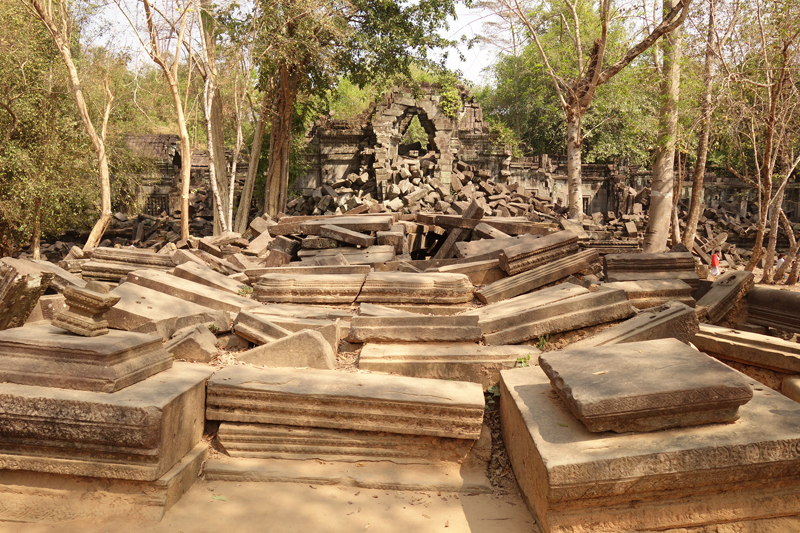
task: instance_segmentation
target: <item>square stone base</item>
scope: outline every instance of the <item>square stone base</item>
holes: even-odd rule
[[[501,419],[505,444],[524,497],[546,533],[606,533],[628,531],[647,532],[800,515],[800,405],[752,380],[746,380],[754,390],[754,398],[739,409],[740,419],[734,423],[670,429],[651,433],[591,433],[571,413],[551,387],[547,377],[539,367],[501,371]]]
[[[0,470],[0,521],[15,522],[56,522],[95,517],[103,519],[111,515],[161,520],[167,510],[176,504],[197,479],[208,451],[208,443],[200,442],[167,472],[155,481],[132,481],[103,479],[24,471]]]

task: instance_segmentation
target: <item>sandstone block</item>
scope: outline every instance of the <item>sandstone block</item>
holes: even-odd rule
[[[474,287],[467,276],[463,274],[441,273],[376,272],[371,272],[367,276],[358,296],[357,302],[384,303],[417,303],[440,304],[464,303],[472,300]]]
[[[260,276],[254,288],[254,296],[259,302],[294,303],[326,303],[330,304],[353,303],[360,292],[366,276],[359,274],[343,274],[325,275],[303,274],[265,274]]]
[[[360,343],[369,342],[387,343],[400,342],[475,342],[480,340],[481,334],[477,316],[433,316],[429,317],[407,316],[385,317],[369,317],[357,316],[352,319],[347,341]]]
[[[208,383],[207,412],[208,420],[270,424],[421,435],[476,440],[480,434],[484,409],[482,389],[479,384],[372,374],[351,374],[324,370],[262,369],[240,366],[231,366],[218,371]]]
[[[326,369],[334,369],[336,362],[336,356],[328,341],[320,332],[311,330],[303,330],[235,355],[237,360],[243,362],[251,364],[272,367],[302,367]]]
[[[218,349],[216,345],[217,341],[216,336],[204,325],[197,325],[178,332],[164,346],[164,350],[171,354],[174,358],[193,362],[208,363],[219,353]]]

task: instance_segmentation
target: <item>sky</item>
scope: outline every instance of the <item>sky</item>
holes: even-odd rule
[[[447,66],[452,70],[461,70],[464,78],[476,85],[485,85],[489,83],[488,74],[484,70],[493,64],[496,56],[497,50],[489,44],[478,42],[470,49],[465,45],[459,45],[459,51],[465,56],[465,61],[461,61],[457,53],[451,51],[448,57]],[[454,40],[459,40],[463,35],[469,39],[481,35],[482,27],[487,15],[483,12],[476,9],[470,9],[460,3],[457,6],[458,19],[450,23],[449,31],[441,33],[444,37]]]

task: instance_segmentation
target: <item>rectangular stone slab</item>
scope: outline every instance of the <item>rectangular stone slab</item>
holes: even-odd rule
[[[0,331],[0,382],[101,392],[115,392],[171,367],[173,363],[173,357],[163,349],[161,337],[111,329],[108,334],[97,337],[86,337],[72,334],[53,326],[43,324]]]
[[[259,306],[257,301],[185,279],[162,272],[151,270],[137,270],[129,274],[126,282],[148,288],[164,294],[209,308],[232,313],[237,313],[244,309],[248,309]]]
[[[311,303],[344,304],[353,303],[361,290],[366,276],[359,274],[334,274],[326,275],[304,274],[263,274],[254,287],[254,296],[259,302],[282,303]]]
[[[489,333],[505,324],[507,319],[529,309],[545,305],[576,296],[589,293],[589,289],[573,284],[565,283],[498,302],[464,312],[466,316],[478,316],[483,333]]]
[[[745,298],[754,286],[754,278],[752,272],[746,271],[728,271],[714,281],[709,291],[697,301],[697,306],[707,307],[708,319],[712,324],[721,321],[740,299]]]
[[[120,296],[120,301],[106,313],[105,317],[110,328],[159,335],[165,340],[169,339],[176,330],[199,324],[214,324],[220,332],[230,330],[228,312],[216,310],[184,300],[141,286],[130,283],[123,283],[109,293]]]
[[[500,280],[478,290],[476,294],[481,301],[487,304],[491,304],[529,292],[543,286],[554,282],[586,269],[599,260],[599,256],[595,250],[585,250],[550,262],[522,273]]]
[[[382,303],[452,304],[472,301],[474,286],[465,274],[445,273],[374,272],[370,272],[367,276],[358,296],[357,302]]]
[[[544,236],[531,242],[527,242],[504,248],[500,257],[500,267],[510,275],[518,274],[547,262],[561,258],[568,254],[577,252],[577,245],[578,237],[572,231],[563,231]]]
[[[318,227],[317,234],[321,237],[331,239],[353,245],[364,247],[372,246],[375,242],[376,238],[356,231],[353,231],[337,225],[329,224]]]
[[[698,333],[692,338],[692,342],[699,350],[719,358],[735,361],[784,373],[795,374],[800,374],[800,344],[775,337],[707,324],[700,324]]]
[[[506,447],[524,497],[545,533],[637,531],[650,532],[684,528],[691,530],[707,525],[796,514],[800,504],[800,481],[796,474],[800,468],[800,405],[749,379],[748,384],[754,387],[754,398],[739,409],[740,418],[736,423],[672,429],[649,433],[591,433],[570,412],[551,387],[547,377],[538,367],[501,371],[501,426]]]
[[[777,328],[791,332],[800,333],[800,293],[764,287],[755,287],[747,294],[748,322],[760,325]]]
[[[174,268],[171,275],[216,289],[238,295],[240,290],[244,285],[235,281],[229,277],[215,271],[209,267],[192,262],[188,262]]]
[[[660,280],[647,280],[604,283],[604,287],[608,288],[624,290],[630,302],[638,309],[645,309],[673,301],[679,301],[690,307],[694,307],[696,302],[691,295],[693,290],[690,285],[679,279],[664,279]]]
[[[476,342],[480,340],[481,334],[477,316],[408,316],[386,317],[369,317],[357,316],[352,318],[347,341],[359,343],[370,342],[388,343],[395,342]]]
[[[0,264],[0,330],[22,326],[36,306],[39,298],[47,289],[53,277],[53,272],[27,269],[24,262],[10,258],[5,258]]]
[[[23,470],[69,475],[151,481],[157,479],[173,466],[199,442],[204,426],[205,382],[214,370],[205,366],[176,362],[171,368],[114,393],[104,393],[0,383],[0,469]]]
[[[358,366],[362,369],[390,373],[412,377],[469,381],[481,384],[484,390],[499,382],[500,370],[514,368],[517,363],[535,364],[540,351],[531,346],[483,346],[472,343],[405,343],[403,344],[367,344],[361,349]]]
[[[399,463],[410,462],[461,462],[465,460],[475,441],[468,439],[458,439],[379,432],[291,426],[282,425],[223,422],[220,426],[217,434],[219,441],[231,457],[269,458],[302,460],[317,459],[325,461],[362,461],[391,460]]]
[[[586,348],[571,348],[542,354],[539,358],[540,366],[550,379],[551,384],[573,414],[592,432],[658,431],[667,428],[733,422],[738,418],[737,409],[752,398],[752,391],[746,377],[720,362],[677,340],[669,338],[609,346]]]
[[[539,336],[581,328],[627,318],[635,314],[635,310],[628,301],[623,291],[601,289],[597,291],[580,295],[525,310],[515,315],[508,315],[485,322],[481,327],[484,332],[484,341],[490,345],[513,344],[533,339]]]
[[[662,338],[675,338],[687,344],[694,341],[695,335],[699,329],[699,323],[697,315],[693,309],[682,303],[676,301],[646,310],[623,322],[610,327],[600,332],[570,344],[569,348],[584,348],[650,340]]]
[[[299,232],[308,235],[315,235],[319,234],[319,229],[323,226],[334,224],[338,227],[358,232],[385,231],[390,230],[394,222],[392,216],[345,216],[325,219],[304,221],[300,225]],[[272,233],[272,227],[269,232]]]
[[[261,275],[268,274],[315,274],[319,275],[336,274],[367,274],[371,271],[369,265],[352,265],[330,266],[299,266],[291,265],[293,266],[273,267],[259,267],[245,270],[245,273],[252,284],[256,284]]]
[[[206,419],[235,422],[278,424],[306,427],[329,428],[434,436],[476,440],[480,435],[484,406],[482,389],[479,384],[372,374],[353,374],[322,370],[258,369],[240,366],[231,366],[218,371],[208,383]]]

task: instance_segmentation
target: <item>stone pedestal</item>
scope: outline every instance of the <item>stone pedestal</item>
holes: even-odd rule
[[[7,330],[0,332],[0,382],[111,393],[129,386],[171,367],[174,359],[163,349],[160,337],[138,333],[110,330],[108,334],[100,337],[85,337],[73,335],[57,327],[43,324]]]
[[[89,282],[85,288],[67,287],[63,292],[68,309],[58,313],[52,321],[52,325],[78,335],[92,337],[109,334],[108,323],[104,317],[105,313],[120,300],[120,296],[108,294],[108,288],[96,282]]]
[[[4,383],[0,383],[0,470],[19,470],[55,474],[141,481],[158,480],[199,443],[204,427],[205,383],[212,372],[212,368],[177,362],[173,367],[114,393],[93,392]],[[84,341],[93,339],[77,338]]]
[[[591,433],[570,412],[551,387],[547,377],[538,367],[502,371],[500,408],[504,441],[523,495],[545,533],[608,533],[624,531],[651,532],[682,528],[699,528],[710,525],[732,523],[800,514],[800,405],[749,379],[755,397],[739,409],[740,419],[734,423],[672,429],[646,434]]]

